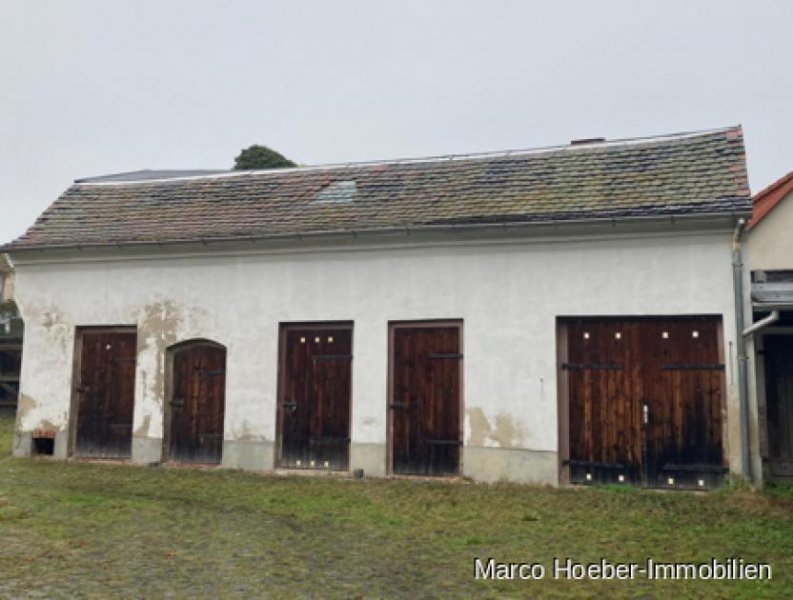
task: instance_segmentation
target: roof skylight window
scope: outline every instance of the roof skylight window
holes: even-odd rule
[[[316,196],[313,201],[319,203],[342,203],[351,202],[357,190],[356,182],[352,180],[336,181],[330,184],[321,190]]]

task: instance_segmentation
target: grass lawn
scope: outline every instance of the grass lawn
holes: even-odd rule
[[[0,416],[0,597],[199,598],[238,597],[576,597],[600,595],[615,597],[698,597],[793,598],[793,489],[781,487],[759,494],[743,487],[704,494],[653,492],[621,488],[573,489],[455,483],[270,477],[225,470],[203,470],[57,462],[45,459],[12,459],[9,454],[13,421]],[[590,561],[701,561],[731,557],[772,563],[772,581],[650,581],[643,577],[631,582],[553,580],[550,563],[555,556]],[[546,579],[534,581],[474,581],[474,557],[517,562],[539,562],[546,567]]]

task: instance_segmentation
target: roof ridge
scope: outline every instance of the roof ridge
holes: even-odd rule
[[[93,186],[112,186],[142,184],[157,182],[174,182],[201,179],[216,179],[246,176],[265,176],[360,167],[387,165],[416,164],[461,160],[471,160],[562,152],[580,152],[594,149],[646,143],[661,142],[676,139],[683,139],[741,130],[741,124],[726,127],[644,136],[631,137],[577,144],[563,144],[528,148],[453,154],[436,155],[419,157],[364,161],[353,161],[300,166],[285,168],[245,170],[233,170],[201,175],[189,175],[182,177],[156,177],[151,179],[101,180],[112,175],[76,179],[75,184]],[[158,170],[142,169],[128,173],[140,173]],[[127,173],[119,173],[114,176],[119,176]]]

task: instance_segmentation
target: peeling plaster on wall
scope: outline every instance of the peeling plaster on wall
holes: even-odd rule
[[[205,309],[186,305],[169,298],[161,298],[142,304],[132,315],[138,326],[138,338],[136,384],[136,404],[134,438],[149,437],[159,438],[163,435],[164,419],[163,404],[165,400],[166,384],[166,360],[168,348],[187,339],[204,338],[215,339],[212,335],[210,313]]]
[[[143,422],[133,433],[133,437],[149,437],[149,431],[151,420],[151,415],[145,415]]]
[[[56,308],[52,308],[45,310],[41,313],[41,323],[45,330],[47,330],[54,339],[55,343],[60,346],[64,356],[67,354],[68,344],[70,340],[69,327],[61,315]]]
[[[22,393],[19,398],[16,416],[16,425],[15,430],[20,431],[22,422],[33,410],[35,410],[38,404],[36,400],[24,393]]]
[[[238,429],[232,429],[232,435],[229,441],[263,442],[268,441],[266,437],[264,436],[253,433],[253,428],[251,428],[247,419],[244,419],[240,428]]]
[[[195,307],[186,308],[172,300],[166,299],[145,306],[138,314],[139,330],[139,341],[138,355],[139,359],[153,349],[155,360],[150,370],[141,369],[141,380],[148,383],[148,389],[144,388],[144,394],[161,406],[164,398],[165,386],[165,359],[168,348],[181,341],[201,337],[204,330],[203,325],[209,314],[206,310]],[[185,330],[191,334],[186,337],[182,337]]]
[[[481,408],[471,408],[465,411],[469,421],[469,428],[470,434],[468,444],[476,446],[483,446],[490,432],[490,425],[488,420]]]
[[[516,424],[510,415],[500,413],[496,415],[492,424],[481,408],[471,408],[466,411],[469,422],[470,437],[468,443],[474,446],[513,448],[525,447],[526,434],[523,428]]]
[[[156,359],[147,396],[161,406],[164,398],[164,375],[165,355],[167,348],[177,342],[177,331],[182,319],[178,306],[173,301],[165,300],[144,306],[139,317],[139,344],[138,355],[143,354],[154,347]]]
[[[56,424],[51,421],[46,419],[42,419],[39,423],[38,427],[33,429],[51,432],[55,432],[60,431],[63,427]]]

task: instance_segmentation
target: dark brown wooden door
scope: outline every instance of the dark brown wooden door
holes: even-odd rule
[[[220,345],[205,341],[188,342],[172,350],[172,373],[171,396],[169,400],[169,460],[180,462],[221,463],[223,444],[225,402],[226,349]]]
[[[77,332],[80,337],[80,352],[79,379],[75,388],[77,404],[76,442],[75,453],[80,456],[92,457],[125,458],[130,456],[131,448],[136,359],[136,333],[133,329],[128,331],[108,330],[82,330]]]
[[[718,319],[692,319],[651,321],[643,326],[641,375],[645,381],[642,402],[645,448],[645,480],[648,485],[661,487],[670,486],[710,487],[720,484],[724,472],[722,446],[722,414],[724,367],[720,361]]]
[[[461,420],[461,391],[462,361],[460,327],[456,325],[392,326],[392,386],[390,402],[392,471],[396,474],[431,475],[453,475],[459,472],[462,439]]]
[[[768,451],[769,473],[772,477],[793,477],[793,336],[783,335],[767,335],[764,339],[764,353],[766,384]]]
[[[352,370],[352,325],[312,325],[308,326],[286,326],[282,329],[281,344],[281,380],[279,409],[281,428],[280,466],[292,468],[347,470],[349,461],[351,380]]]
[[[562,367],[566,375],[569,398],[569,465],[571,482],[641,483],[650,486],[701,487],[718,485],[724,473],[722,443],[723,366],[719,351],[719,318],[690,318],[653,319],[571,319],[567,324],[568,360]]]
[[[639,375],[637,358],[641,347],[639,323],[578,321],[568,324],[568,362],[563,365],[569,379],[570,458],[571,478],[574,482],[588,481],[611,482],[639,482],[641,478],[642,455],[641,416],[642,379]]]

